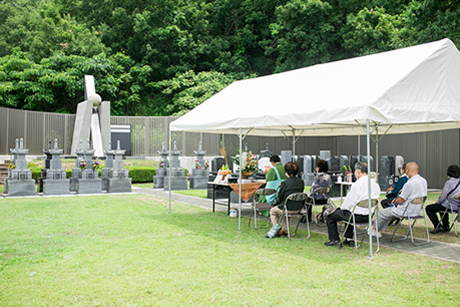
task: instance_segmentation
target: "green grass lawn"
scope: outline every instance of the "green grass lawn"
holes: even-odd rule
[[[244,218],[242,232],[237,233],[237,219],[230,218],[225,214],[174,202],[169,216],[167,201],[144,195],[94,196],[0,199],[0,234],[0,306],[106,306],[267,306],[271,305],[288,306],[368,305],[375,306],[402,305],[455,305],[460,297],[460,265],[384,248],[371,260],[349,248],[325,248],[326,235],[312,233],[309,240],[290,241],[286,238],[266,239],[263,231],[247,229]],[[299,237],[305,237],[305,232],[301,231]]]

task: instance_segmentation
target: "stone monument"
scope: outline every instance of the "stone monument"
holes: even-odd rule
[[[292,151],[290,150],[283,150],[285,151],[281,151],[280,161],[283,166],[287,163],[292,161]]]
[[[171,159],[170,164],[166,171],[166,175],[164,178],[164,190],[169,190],[169,187],[171,187],[171,190],[187,190],[187,179],[185,176],[185,170],[180,167],[180,163],[179,156],[181,152],[177,150],[176,143],[174,141],[174,149],[171,153]],[[168,176],[171,172],[171,178]]]
[[[199,142],[199,147],[198,151],[194,151],[196,158],[195,168],[192,171],[192,175],[190,178],[190,189],[206,189],[209,175],[208,164],[204,159],[204,155],[206,154],[206,151],[203,151],[201,142]]]
[[[153,178],[153,188],[164,188],[164,178],[166,175],[166,168],[169,167],[169,160],[168,162],[169,151],[165,151],[165,142],[163,142],[162,145],[162,151],[157,151],[160,155],[160,159],[159,166],[156,170],[156,174]]]
[[[114,158],[113,162],[113,166],[110,170],[108,178],[107,189],[107,193],[117,193],[130,192],[132,191],[131,186],[131,182],[132,180],[129,176],[129,170],[124,168],[124,163],[122,158],[126,150],[120,150],[120,142],[118,139],[117,144],[117,150],[112,150]]]
[[[93,169],[93,162],[92,158],[95,151],[94,149],[90,149],[90,142],[88,139],[87,144],[87,149],[85,150],[81,149],[81,144],[79,150],[74,152],[79,156],[83,156],[83,159],[76,159],[76,167],[72,171],[72,176],[71,181],[75,181],[76,191],[79,194],[83,194],[102,193],[102,182],[101,178],[99,178],[97,169]]]
[[[24,155],[28,154],[28,149],[24,149],[23,138],[20,138],[20,144],[18,139],[16,139],[16,145],[14,149],[9,149],[13,155],[12,166],[14,168],[8,168],[8,177],[5,181],[5,193],[9,196],[24,196],[35,195],[35,180],[32,179],[32,175],[31,171],[27,167],[27,162]]]
[[[52,157],[46,170],[46,175],[43,181],[43,191],[45,195],[59,195],[70,194],[69,185],[70,180],[66,179],[66,171],[60,167],[62,167],[62,163],[59,156],[63,153],[63,149],[58,149],[58,141],[59,140],[55,139],[54,144],[54,149],[50,149],[47,151],[43,150]]]
[[[91,137],[93,147],[95,151],[95,156],[99,157],[103,156],[103,151],[109,149],[108,145],[110,138],[110,101],[102,101],[101,97],[95,91],[94,77],[90,75],[85,75],[85,98],[86,100],[78,104],[73,135],[71,152],[76,152],[80,140],[87,140]]]
[[[265,157],[270,158],[273,154],[269,149],[269,145],[270,144],[266,143],[266,148],[265,150],[261,150],[259,154],[259,158],[261,158]]]
[[[109,179],[110,172],[113,167],[114,155],[114,150],[111,149],[111,142],[109,142],[109,149],[104,151],[104,152],[106,156],[104,168],[101,169],[101,178],[102,182],[101,184],[101,188],[103,191],[107,191],[107,190]]]
[[[43,192],[43,180],[46,179],[46,173],[49,168],[50,170],[50,165],[52,157],[51,152],[50,154],[51,146],[51,140],[48,140],[48,150],[43,150],[46,156],[45,162],[45,166],[42,170],[41,168],[40,178],[38,179],[39,187],[39,191],[40,193]]]

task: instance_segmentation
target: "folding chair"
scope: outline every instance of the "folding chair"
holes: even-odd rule
[[[369,207],[368,203],[368,199],[360,201],[355,204],[352,209],[351,214],[348,220],[344,220],[342,221],[346,226],[343,232],[343,236],[340,240],[340,247],[346,239],[345,236],[348,227],[353,226],[354,235],[355,251],[359,254],[358,249],[362,244],[366,235],[369,235],[367,230],[369,226],[369,221],[363,222],[356,222],[354,212],[357,207],[368,209]],[[378,211],[378,199],[371,199],[371,211],[374,211],[372,215],[373,218],[376,209],[376,207]],[[357,227],[366,227],[366,230],[364,232],[357,234]],[[359,235],[363,235],[362,239],[358,246],[357,236]],[[379,239],[380,238],[376,237],[377,247],[376,254],[379,250]],[[373,221],[372,224],[376,224]]]
[[[424,212],[424,206],[427,196],[415,198],[409,202],[406,206],[404,211],[402,215],[397,217],[400,219],[396,226],[396,227],[390,240],[392,242],[397,242],[401,241],[406,240],[410,232],[412,242],[414,246],[420,246],[418,245],[428,244],[430,241],[428,227],[425,213],[422,215],[407,215],[406,217],[406,212],[409,212],[408,209],[415,206],[421,206],[420,213]],[[413,233],[413,229],[418,219],[424,219],[427,236],[427,241],[417,244],[414,241]],[[406,236],[402,239],[394,240],[394,236],[397,230],[401,226],[402,228],[402,223],[404,219],[408,220],[409,227],[409,231]],[[413,219],[413,224],[412,222]]]
[[[451,199],[447,208],[447,210],[443,210],[439,212],[441,216],[441,222],[445,215],[445,214],[449,214],[452,219],[452,224],[449,229],[449,232],[453,227],[454,229],[455,234],[458,238],[455,222],[458,218],[458,210],[453,210],[452,205],[452,200],[455,199],[460,199],[460,193],[455,195],[451,198]],[[438,224],[439,225],[435,228],[435,232],[436,231],[440,224]]]
[[[318,222],[316,211],[316,206],[323,205],[325,205],[329,203],[329,195],[328,197],[325,204],[316,204],[316,201],[315,196],[319,195],[320,194],[329,194],[331,190],[331,188],[329,187],[324,187],[316,189],[310,197],[308,202],[307,203],[307,210],[309,206],[312,206],[312,215],[314,216],[314,220],[315,224],[319,227],[326,226],[324,223],[324,225],[320,225]]]
[[[285,201],[282,215],[280,217],[280,222],[285,216],[288,234],[288,238],[292,241],[289,226],[289,218],[296,216],[300,217],[296,227],[295,232],[291,235],[295,237],[302,217],[305,216],[307,228],[308,235],[307,240],[310,236],[310,230],[306,202],[308,198],[308,194],[304,193],[293,193],[288,196]],[[305,212],[302,211],[302,209],[297,212],[293,213],[294,210],[289,210],[288,205],[288,201],[303,202],[303,208]]]
[[[258,201],[260,197],[261,196],[265,196],[272,195],[276,193],[276,189],[270,189],[265,188],[261,189],[258,189],[254,194],[251,213],[249,218],[248,227],[250,228],[252,215],[254,218],[254,228],[257,229],[257,212],[261,211],[262,210],[270,210],[274,207],[266,203],[259,203]],[[270,219],[268,223],[265,227],[268,227],[270,224]]]

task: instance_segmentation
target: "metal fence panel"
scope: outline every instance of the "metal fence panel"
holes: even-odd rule
[[[459,164],[460,149],[460,129],[411,134],[391,135],[384,136],[379,143],[379,156],[386,155],[402,155],[406,162],[413,161],[418,163],[421,175],[427,178],[430,188],[442,188],[446,179],[446,172],[448,165]],[[10,155],[9,149],[15,147],[15,139],[23,137],[25,146],[31,155],[42,155],[48,141],[57,138],[59,148],[63,148],[65,155],[73,155],[70,151],[75,120],[75,114],[62,114],[28,111],[5,108],[0,108],[0,154]],[[111,116],[111,124],[131,124],[131,147],[133,156],[156,156],[160,150],[164,141],[168,150],[169,123],[178,117],[137,117]],[[320,150],[330,150],[332,155],[366,155],[366,136],[339,136],[337,137],[300,137],[296,145],[296,155],[319,155]],[[193,156],[198,147],[198,142],[202,141],[202,148],[211,156],[218,155],[222,145],[226,148],[228,158],[237,154],[239,149],[239,140],[237,135],[206,134],[183,132],[172,132],[172,140],[176,142],[183,155]],[[243,149],[245,145],[256,154],[265,149],[267,142],[269,151],[279,154],[283,150],[292,150],[292,141],[282,137],[261,137],[248,135],[243,142]],[[371,147],[371,154],[376,162],[376,147],[373,141]]]

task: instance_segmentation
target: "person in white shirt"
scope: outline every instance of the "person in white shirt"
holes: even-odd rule
[[[372,235],[380,237],[382,236],[381,232],[386,230],[389,224],[393,219],[402,216],[407,205],[415,198],[427,196],[427,181],[419,175],[419,170],[418,165],[414,162],[409,162],[406,167],[406,174],[409,179],[402,189],[400,195],[393,200],[390,207],[380,210],[377,217],[377,225],[378,233],[374,226],[372,230]],[[406,215],[419,215],[422,207],[421,205],[417,206],[411,206],[406,214]]]
[[[369,198],[368,191],[368,168],[366,162],[356,162],[354,174],[358,181],[352,184],[351,188],[341,207],[331,214],[327,216],[326,222],[328,228],[329,242],[325,242],[325,246],[337,246],[340,244],[340,240],[337,223],[343,220],[348,220],[351,215],[354,205],[361,201]],[[356,207],[354,214],[356,222],[364,222],[368,221],[369,209],[367,208]],[[378,184],[371,180],[371,199],[378,199],[380,192],[380,188]],[[350,246],[354,247],[353,234],[353,227],[348,227],[347,231],[345,235]]]

